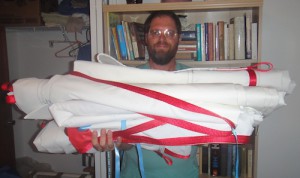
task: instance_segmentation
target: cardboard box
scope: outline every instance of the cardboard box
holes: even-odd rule
[[[24,0],[20,1],[14,0],[12,1],[0,1],[0,24],[2,25],[15,26],[32,26],[41,25],[41,5],[40,0]]]

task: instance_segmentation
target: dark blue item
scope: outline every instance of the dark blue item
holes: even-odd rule
[[[5,167],[1,167],[0,170],[0,178],[21,178],[15,170],[7,166],[3,166]]]
[[[74,8],[72,5],[71,0],[64,0],[59,4],[58,8],[58,12],[63,15],[71,15],[75,13],[83,13],[88,15],[90,14],[89,1],[90,0],[85,0],[87,4],[87,7],[83,8]]]
[[[87,45],[82,46],[78,49],[78,53],[77,60],[80,60],[91,61],[91,45],[89,44],[85,44]]]

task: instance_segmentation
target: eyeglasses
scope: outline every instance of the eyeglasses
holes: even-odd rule
[[[177,34],[178,33],[173,30],[165,29],[166,30],[155,29],[154,30],[150,30],[149,32],[150,36],[154,38],[159,38],[163,33],[165,37],[171,39],[173,39]]]

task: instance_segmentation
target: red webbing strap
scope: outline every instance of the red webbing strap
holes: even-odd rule
[[[212,136],[208,135],[202,136],[190,136],[186,137],[166,138],[161,138],[163,139],[155,138],[151,138],[146,136],[134,135],[124,135],[126,136],[122,137],[122,142],[127,143],[143,143],[161,145],[175,146],[190,145],[194,145],[210,143],[237,143],[238,139],[238,144],[244,144],[249,143],[249,140],[250,136],[245,136],[239,135],[237,136],[237,141],[236,139],[234,135],[226,136]]]
[[[248,86],[257,86],[257,76],[255,71],[262,72],[267,72],[272,70],[273,68],[273,64],[269,62],[259,62],[247,67],[235,68],[219,68],[214,70],[219,71],[242,71],[246,70],[248,72],[249,76],[249,82]]]
[[[74,72],[69,73],[72,75],[88,79],[97,82],[105,83],[106,84],[121,88],[150,97],[151,98],[159,100],[185,110],[208,115],[213,116],[219,118],[223,120],[229,124],[231,128],[235,128],[235,127],[234,123],[230,120],[217,114],[206,109],[202,108],[198,106],[179,99],[159,92],[139,87],[123,83],[105,80],[94,78],[92,77],[79,72],[74,71]]]
[[[249,75],[249,86],[256,86],[257,84],[257,77],[255,71],[251,69],[247,69],[247,71]]]
[[[164,153],[165,153],[171,156],[178,158],[184,159],[188,159],[190,156],[191,155],[184,156],[176,153],[166,148],[164,149]]]
[[[233,135],[229,136],[200,136],[188,137],[172,138],[156,139],[144,136],[130,135],[124,135],[121,142],[125,143],[144,143],[162,145],[176,146],[187,145],[192,145],[210,143],[236,143],[236,139]],[[69,139],[72,144],[76,149],[79,153],[85,153],[91,149],[93,148],[92,141],[92,133],[90,130],[80,131],[76,128],[66,128],[66,132]],[[238,144],[244,144],[249,143],[250,137],[251,136],[243,136],[239,135],[238,137],[237,135],[238,140]],[[165,153],[175,157],[181,158],[182,154],[181,156],[177,155],[176,157],[176,153],[165,151]]]
[[[140,114],[154,119],[156,119],[133,127],[126,129],[127,130],[114,131],[114,138],[116,138],[120,136],[124,137],[126,135],[130,135],[138,133],[167,123],[182,128],[196,132],[215,136],[227,136],[232,134],[232,132],[230,131],[222,131],[214,129],[209,128],[195,124],[183,120],[165,117],[161,116],[146,114]]]

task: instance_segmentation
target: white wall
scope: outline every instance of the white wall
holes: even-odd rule
[[[68,45],[69,44],[61,44],[55,43],[53,49],[49,45],[49,40],[64,40],[61,31],[26,31],[16,31],[8,30],[7,36],[10,77],[11,80],[29,77],[46,78],[55,74],[62,74],[68,72],[72,65],[73,58],[56,58],[54,54],[59,50]],[[22,119],[22,113],[15,110],[13,110],[13,116],[16,121],[16,125],[14,127],[15,145],[16,155],[17,158],[28,156],[41,163],[50,163],[53,169],[60,172],[82,173],[83,168],[81,165],[81,156],[79,155],[48,154],[36,152],[32,143],[34,136],[38,130],[38,121],[32,120],[26,120]],[[70,33],[69,36],[70,40],[74,40],[74,34]],[[84,38],[81,34],[78,39],[84,41]]]
[[[257,178],[295,178],[299,177],[300,163],[299,165],[300,155],[300,118],[300,99],[300,90],[297,86],[295,92],[286,98],[287,106],[276,111],[265,119],[260,126],[259,131],[258,166],[258,174]],[[262,54],[263,60],[272,62],[276,68],[286,69],[290,71],[291,76],[297,84],[300,84],[300,73],[298,68],[300,67],[299,51],[300,31],[300,13],[298,9],[300,6],[300,0],[264,0],[263,19],[263,39]],[[61,34],[57,32],[33,32],[21,33],[8,33],[8,42],[10,69],[12,79],[34,76],[43,78],[56,73],[64,73],[68,71],[71,59],[55,59],[53,54],[57,48],[49,48],[48,41],[54,39],[61,38]],[[82,170],[80,157],[72,155],[52,155],[33,152],[29,144],[33,133],[37,130],[36,121],[31,121],[18,119],[15,128],[15,137],[16,153],[17,157],[30,156],[41,162],[47,162],[51,163],[54,169],[58,171],[77,172]],[[20,118],[20,114],[13,113],[15,118]]]
[[[300,87],[300,71],[299,73],[300,61],[299,54],[300,50],[299,46],[300,36],[300,11],[298,10],[300,7],[300,0],[264,0],[263,17],[263,33],[262,35],[263,39],[262,54],[263,60],[272,62],[275,67],[289,70],[292,77],[298,85],[292,95],[288,96],[286,99],[287,106],[276,111],[268,117],[262,123],[259,129],[260,134],[259,138],[258,161],[258,178],[296,178],[300,177],[299,174],[300,166],[299,162],[300,158],[300,118]]]

